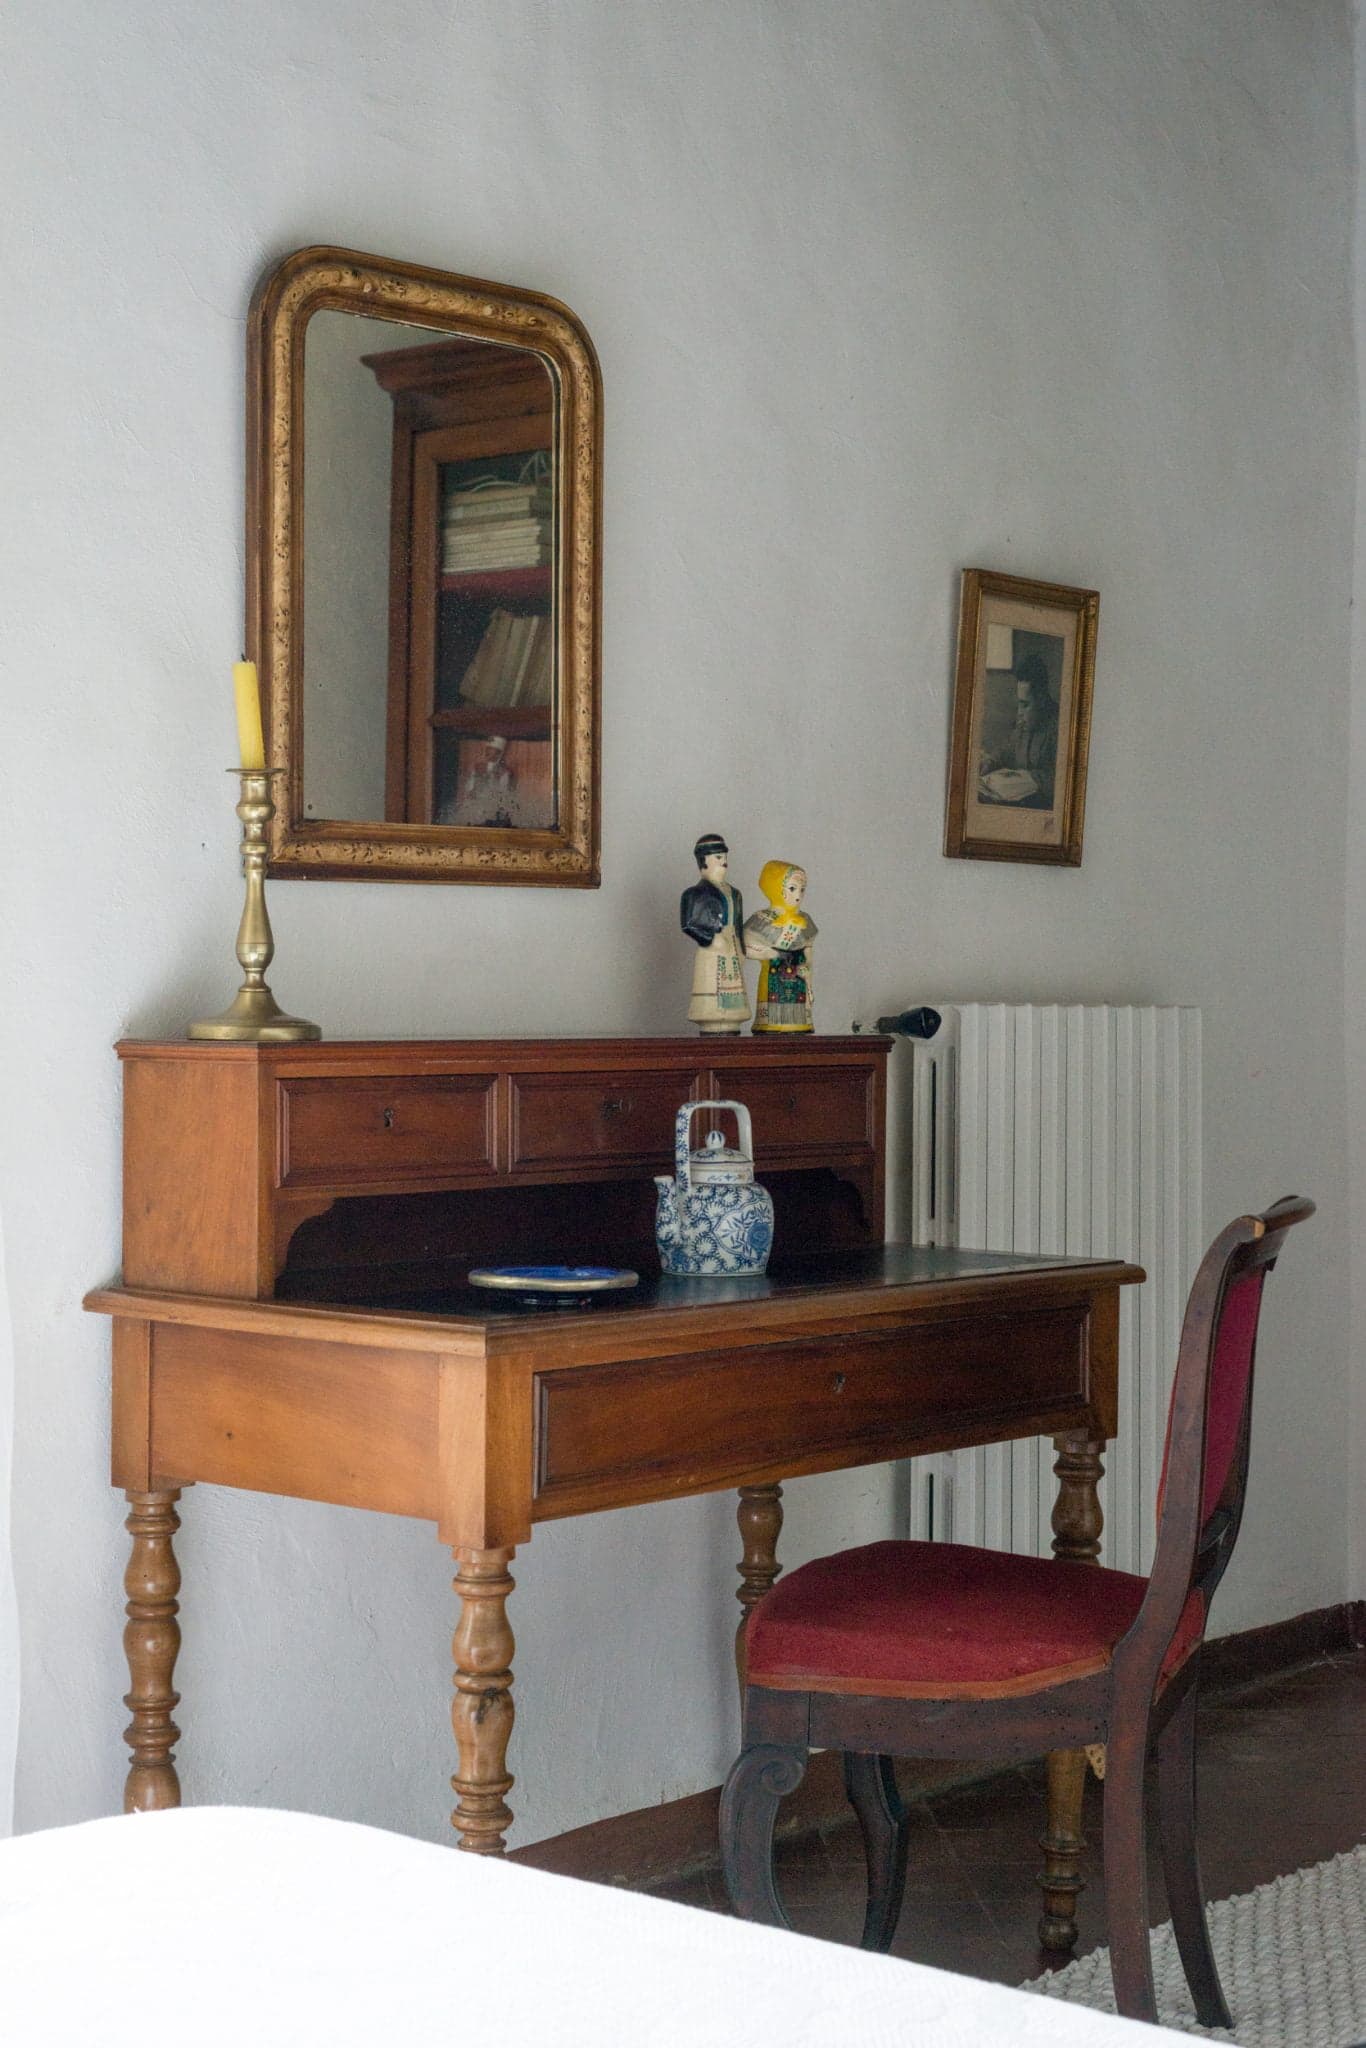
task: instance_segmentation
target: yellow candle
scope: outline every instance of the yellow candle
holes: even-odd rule
[[[241,765],[243,771],[259,771],[265,767],[265,757],[259,689],[256,664],[245,660],[234,664],[233,671]]]

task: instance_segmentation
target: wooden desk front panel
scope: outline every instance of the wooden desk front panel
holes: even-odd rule
[[[294,1334],[127,1322],[116,1326],[115,1349],[113,1482],[129,1489],[203,1482],[443,1521],[440,1412],[441,1384],[438,1357],[413,1350],[324,1341]]]
[[[1114,1433],[1118,1285],[1133,1269],[1114,1268],[1077,1291],[1053,1273],[997,1278],[961,1301],[958,1287],[907,1288],[905,1300],[817,1291],[699,1316],[665,1307],[632,1314],[466,1323],[107,1290],[88,1301],[115,1314],[114,1482],[133,1491],[205,1481],[435,1520],[447,1541],[485,1547],[524,1542],[535,1521],[892,1459],[922,1451],[1077,1429],[1103,1439]]]
[[[1087,1423],[1092,1414],[1092,1305],[1085,1300],[1006,1317],[972,1316],[892,1330],[751,1347],[731,1354],[708,1352],[536,1374],[534,1519],[546,1519],[719,1488],[739,1481],[830,1470],[1028,1433],[1050,1434]]]

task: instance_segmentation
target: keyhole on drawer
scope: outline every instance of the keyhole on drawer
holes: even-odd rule
[[[387,1106],[382,1113],[383,1124],[385,1129],[392,1129],[395,1119],[395,1110]]]
[[[832,1376],[832,1390],[837,1394],[843,1391],[846,1383],[846,1375],[842,1372],[835,1372]]]
[[[786,1108],[789,1113],[795,1113],[797,1109],[797,1098],[791,1094],[786,1099]]]

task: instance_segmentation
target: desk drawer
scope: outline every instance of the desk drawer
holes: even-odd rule
[[[751,1111],[758,1167],[779,1157],[873,1147],[875,1140],[876,1069],[871,1065],[831,1066],[802,1065],[798,1055],[766,1070],[719,1065],[715,1071],[716,1095],[745,1103]]]
[[[672,1170],[675,1118],[680,1105],[698,1094],[702,1076],[699,1067],[660,1070],[511,1076],[511,1172],[530,1177],[546,1169],[564,1171],[602,1166],[635,1166],[654,1171]]]
[[[342,1182],[380,1187],[490,1177],[496,1165],[496,1075],[495,1074],[281,1079],[279,1086],[280,1142],[279,1184],[283,1187],[329,1186]]]
[[[1077,1422],[1086,1406],[1087,1303],[1073,1304],[1034,1313],[927,1324],[893,1333],[855,1335],[809,1342],[546,1373],[537,1376],[535,1515],[542,1518],[721,1487],[751,1474],[795,1475],[1021,1435],[1049,1433]]]

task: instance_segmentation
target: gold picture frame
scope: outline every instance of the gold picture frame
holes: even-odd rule
[[[251,304],[247,335],[246,650],[260,670],[270,767],[278,772],[268,872],[273,877],[596,888],[600,881],[601,660],[600,647],[602,399],[597,359],[584,325],[566,307],[542,294],[340,248],[319,246],[294,251],[264,277]],[[548,732],[556,797],[553,823],[531,825],[429,823],[383,798],[366,817],[315,815],[305,795],[305,336],[314,316],[338,313],[404,327],[417,343],[492,345],[494,358],[538,364],[543,385],[552,395],[553,557],[543,570],[552,625],[551,705],[535,714]],[[416,533],[416,485],[399,467],[397,429],[387,538],[391,588],[389,611],[389,753],[394,753],[398,669],[429,620],[414,619],[395,593],[405,561],[430,553],[428,585],[439,586],[436,525]],[[509,736],[519,735],[527,713],[505,712]],[[399,391],[394,420],[412,400]],[[386,687],[377,664],[376,691]]]
[[[1081,862],[1099,599],[1098,592],[975,569],[963,571],[948,784],[944,852],[949,857],[1078,866]]]

